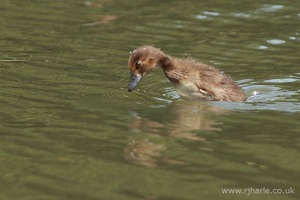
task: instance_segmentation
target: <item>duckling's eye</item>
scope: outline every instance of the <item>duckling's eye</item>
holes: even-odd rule
[[[137,70],[138,69],[141,67],[141,61],[138,61],[135,66]]]

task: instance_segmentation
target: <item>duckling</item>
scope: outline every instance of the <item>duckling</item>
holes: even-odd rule
[[[220,101],[228,101],[237,102],[246,100],[246,96],[238,85],[228,76],[221,71],[213,67],[190,58],[182,59],[172,57],[166,54],[159,49],[151,46],[142,46],[133,51],[129,57],[128,66],[131,72],[130,75],[130,82],[128,86],[128,91],[130,92],[136,88],[138,84],[147,72],[155,68],[162,68],[166,77],[167,77],[181,98],[188,100],[197,100]]]

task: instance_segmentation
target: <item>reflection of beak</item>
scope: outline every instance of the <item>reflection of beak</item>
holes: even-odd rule
[[[138,84],[142,78],[142,76],[140,75],[135,75],[135,74],[131,72],[130,77],[130,82],[128,86],[128,91],[131,92]]]

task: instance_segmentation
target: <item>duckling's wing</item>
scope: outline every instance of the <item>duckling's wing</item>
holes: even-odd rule
[[[245,97],[239,86],[228,76],[226,75],[222,72],[215,69],[212,69],[212,70],[202,73],[201,80],[201,85],[197,86],[199,87],[199,91],[200,93],[202,89],[203,90],[207,92],[211,95],[212,100],[223,101],[243,101]]]

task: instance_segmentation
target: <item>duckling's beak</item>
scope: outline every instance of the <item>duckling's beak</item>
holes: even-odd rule
[[[136,75],[132,72],[131,71],[130,78],[130,82],[128,86],[128,91],[131,92],[138,84],[142,78],[142,76],[140,75]]]

